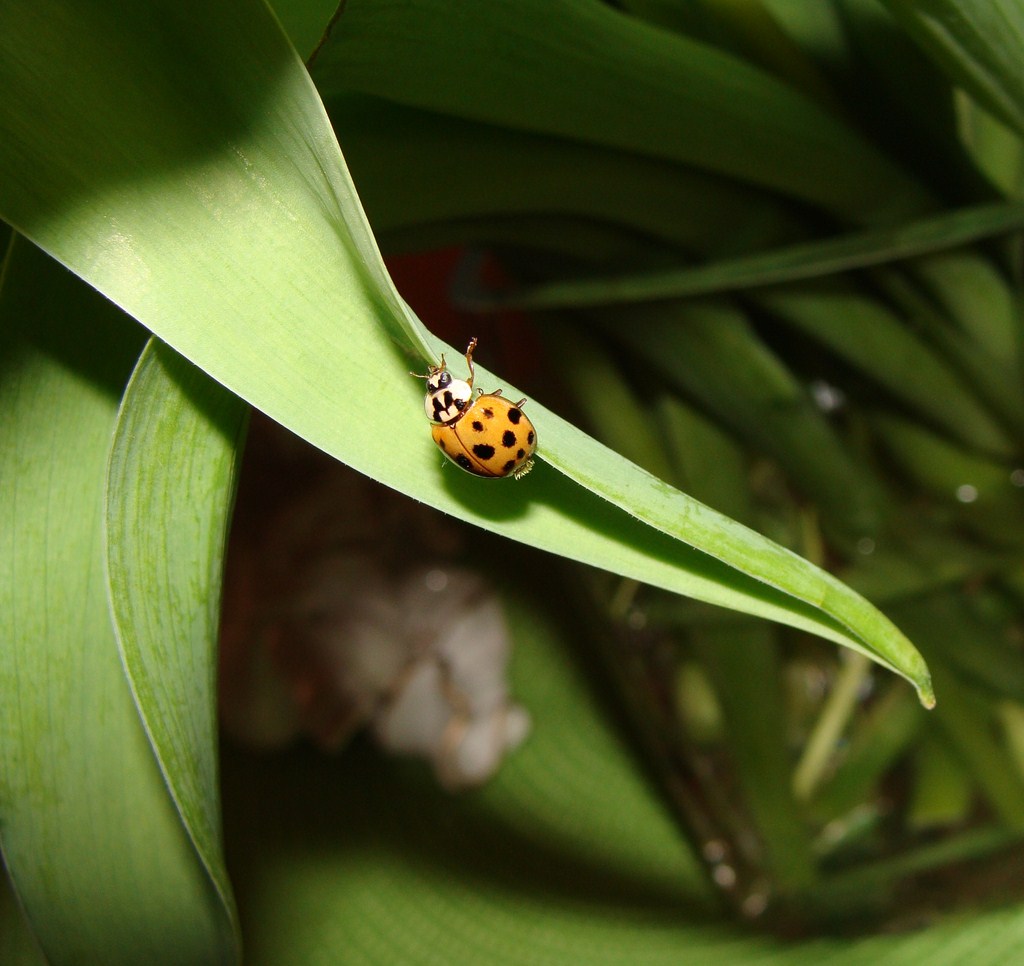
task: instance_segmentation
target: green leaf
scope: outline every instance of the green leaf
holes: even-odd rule
[[[947,869],[958,864],[990,859],[995,863],[1021,844],[1021,832],[990,826],[925,843],[893,856],[860,865],[832,876],[813,900],[819,912],[829,914],[837,924],[848,921],[851,911],[866,906],[878,912],[883,903],[894,900],[894,882]],[[909,966],[924,961],[954,963],[967,947],[972,963],[990,963],[996,966],[1019,950],[1021,917],[1019,908],[1010,908],[1002,913],[980,912],[966,919],[955,918],[927,927],[883,947],[863,949],[862,958],[853,953],[851,963],[881,961]]]
[[[481,307],[516,306],[526,308],[547,308],[647,301],[745,290],[824,276],[916,257],[927,253],[941,251],[1024,228],[1024,205],[999,203],[966,208],[896,226],[798,244],[756,254],[689,267],[664,269],[598,278],[549,282],[475,303]]]
[[[948,747],[940,740],[933,736],[921,744],[914,762],[916,775],[911,799],[908,805],[908,823],[915,829],[939,828],[966,821],[971,812],[973,791],[972,782],[964,767]]]
[[[234,486],[237,454],[247,411],[245,405],[167,347],[152,339],[141,357],[122,401],[110,453],[106,498],[106,532],[111,605],[122,656],[138,709],[176,807],[230,917],[233,905],[222,853],[217,768],[217,728],[215,680],[221,573]]]
[[[816,878],[808,829],[792,795],[790,738],[781,685],[781,665],[778,636],[772,627],[749,625],[693,628],[688,637],[702,657],[714,685],[723,717],[737,781],[764,849],[767,864],[781,892],[791,897],[812,886]],[[712,424],[670,398],[661,404],[659,425],[688,486],[699,498],[741,520],[749,520],[753,514],[748,485],[747,460],[739,447]]]
[[[1024,152],[1024,143],[1014,130],[1006,125],[965,94],[958,92],[955,102],[957,109],[958,130],[965,148],[980,171],[1001,194],[1009,198],[1021,199]]]
[[[666,161],[594,145],[432,113],[361,95],[341,94],[326,101],[336,129],[343,132],[345,155],[371,223],[383,244],[413,227],[450,226],[449,231],[484,220],[492,231],[505,226],[512,216],[573,215],[622,227],[698,254],[724,254],[781,244],[804,235],[803,218],[775,195],[720,177]],[[557,233],[539,231],[522,243],[534,246],[560,240]],[[719,230],[723,222],[731,225],[729,233]]]
[[[900,632],[877,610],[830,575],[746,527],[727,518],[637,468],[547,412],[545,419],[561,431],[561,448],[547,456],[548,462],[570,479],[621,508],[642,523],[663,534],[708,555],[706,564],[678,549],[672,554],[677,563],[688,570],[685,594],[718,603],[726,587],[736,595],[728,606],[767,617],[781,601],[771,591],[793,596],[795,603],[783,622],[806,629],[808,617],[818,623],[814,632],[832,640],[838,640],[908,678],[917,688],[923,703],[930,707],[935,701],[924,664]],[[581,532],[572,550],[567,538],[559,551],[573,558],[585,545],[594,546],[594,556],[577,559],[600,560],[599,548]],[[620,566],[608,569],[672,590],[681,590],[684,581],[665,583]],[[711,562],[712,558],[736,570],[730,575]],[[750,579],[764,581],[760,595]],[[810,605],[809,612],[798,604]]]
[[[778,461],[796,486],[820,507],[823,521],[837,540],[852,545],[862,537],[877,534],[886,519],[886,498],[879,484],[845,445],[789,369],[760,338],[739,309],[725,301],[697,300],[693,302],[638,306],[625,312],[608,310],[598,317],[611,336],[629,349],[643,365],[707,409],[730,431],[741,436],[755,452],[766,453]]]
[[[909,406],[927,422],[932,422],[965,446],[1002,458],[1014,456],[1017,446],[992,417],[953,368],[882,301],[838,280],[828,283],[782,286],[762,292],[755,301],[856,368],[865,380],[883,387],[890,397]]]
[[[926,210],[932,202],[923,189],[840,120],[771,75],[713,47],[657,29],[595,0],[500,0],[454,7],[446,0],[349,0],[339,25],[313,64],[313,75],[328,100],[339,91],[358,91],[448,114],[618,148],[678,162],[768,188],[823,207],[855,223],[883,223]]]
[[[270,4],[283,29],[300,56],[307,60],[315,51],[339,10],[338,0],[278,0],[278,2]]]
[[[873,429],[891,458],[916,489],[930,494],[943,512],[976,528],[995,546],[1020,547],[1024,526],[1024,502],[1020,488],[1014,484],[1010,466],[982,457],[961,448],[915,423],[892,416],[872,418]]]
[[[515,539],[692,596],[793,624],[866,651],[912,680],[926,702],[932,701],[926,670],[908,641],[865,602],[810,564],[689,499],[596,443],[532,399],[529,405],[546,462],[524,484],[486,483],[443,467],[422,418],[421,385],[408,376],[411,350],[426,360],[454,350],[429,336],[395,292],[380,259],[321,105],[301,65],[269,16],[244,2],[213,6],[195,3],[81,13],[75,6],[41,24],[21,7],[6,13],[0,24],[0,78],[10,95],[0,105],[0,211],[198,367],[293,431],[357,469],[415,498]],[[169,80],[183,62],[202,65],[202,97],[194,79]],[[73,106],[55,96],[74,76],[78,98]],[[488,390],[498,381],[480,366],[477,384]],[[59,62],[47,52],[75,37]],[[139,74],[138,83],[124,84],[125,63]],[[178,42],[172,52],[159,39],[169,34]],[[49,124],[28,123],[43,113]]]
[[[955,964],[968,957],[973,966],[1004,966],[1024,945],[1024,919],[1019,906],[934,921],[925,929],[877,935],[850,933],[786,940],[740,928],[715,913],[693,855],[588,684],[590,657],[578,660],[532,597],[507,600],[515,644],[511,665],[511,690],[532,711],[534,732],[485,789],[455,799],[437,789],[424,767],[386,760],[367,743],[357,743],[336,761],[302,750],[271,759],[230,750],[224,759],[228,852],[246,931],[247,964],[306,964],[324,957],[347,961],[466,964],[522,962],[556,966],[571,962],[619,964],[728,963],[732,966],[780,964]],[[832,901],[839,914],[864,901],[865,889],[855,887]],[[892,880],[877,873],[869,877],[868,896]]]
[[[0,294],[0,451],[15,455],[0,461],[0,706],[0,825],[5,861],[33,931],[49,962],[130,964],[165,961],[170,949],[182,963],[224,963],[238,956],[232,926],[182,826],[141,725],[118,656],[105,590],[101,507],[108,448],[121,392],[140,348],[142,333],[108,302],[28,244],[18,240],[6,262]]]
[[[943,661],[937,659],[936,668],[949,702],[936,717],[936,727],[950,748],[969,772],[998,819],[1005,827],[1019,834],[1024,833],[1024,779],[1014,765],[1012,757],[1006,747],[994,737],[993,709],[983,696],[955,676]]]
[[[0,870],[0,960],[8,966],[46,966],[46,960],[41,952],[18,904],[5,870]]]
[[[1024,11],[1016,0],[988,0],[967,4],[953,0],[886,0],[887,6],[910,33],[943,67],[955,83],[961,85],[984,106],[1014,128],[1020,135],[1024,134]]]
[[[874,798],[881,776],[907,751],[924,727],[924,712],[909,699],[909,695],[896,689],[889,689],[873,704],[844,745],[836,767],[814,792],[807,806],[822,824],[836,820]]]
[[[300,751],[269,762],[236,752],[225,755],[225,804],[230,866],[246,931],[247,963],[308,963],[324,950],[351,961],[478,963],[524,958],[532,962],[592,961],[596,955],[627,963],[630,952],[678,949],[680,919],[707,920],[715,915],[716,902],[701,865],[604,708],[535,599],[512,595],[506,606],[515,643],[511,668],[513,692],[525,698],[535,725],[529,740],[506,761],[499,775],[480,791],[454,798],[440,790],[423,767],[387,761],[369,743],[359,742],[336,761]]]
[[[576,326],[550,326],[544,333],[545,347],[557,358],[561,359],[560,376],[578,401],[580,410],[586,414],[594,436],[613,449],[654,475],[674,484],[673,469],[669,462],[664,439],[649,407],[631,388],[621,368],[615,364],[613,354],[604,350],[590,331]]]
[[[1024,671],[1017,651],[1011,640],[1012,631],[1000,621],[986,619],[966,594],[958,588],[942,594],[934,594],[910,604],[905,603],[892,609],[893,616],[914,629],[923,641],[927,641],[926,654],[940,660],[954,672],[958,682],[989,693],[993,700],[1008,698],[1024,705]],[[963,646],[965,641],[970,641],[970,647]]]
[[[975,251],[949,251],[915,261],[910,267],[934,299],[943,309],[992,359],[1009,362],[1017,358],[1021,334],[1020,309],[1016,294],[990,261]]]
[[[1018,324],[1011,290],[993,272],[992,267],[973,254],[951,254],[927,257],[909,267],[912,273],[921,276],[926,291],[907,277],[909,273],[893,269],[879,269],[872,273],[872,278],[907,319],[909,325],[926,336],[971,386],[974,393],[1018,440],[1024,435],[1024,386],[1019,376],[1017,352],[993,352],[994,346],[1001,341],[1005,345],[1016,339]],[[957,294],[934,262],[948,261],[951,275],[959,278],[967,287]]]
[[[860,127],[893,158],[945,199],[987,199],[992,196],[991,187],[980,175],[961,140],[954,97],[949,79],[878,0],[835,0],[830,5],[848,44],[844,62],[829,64],[825,69],[839,90],[844,105]]]

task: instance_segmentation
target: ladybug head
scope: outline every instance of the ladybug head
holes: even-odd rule
[[[448,387],[452,381],[452,377],[445,367],[432,367],[427,377],[426,389],[428,393],[435,393]]]

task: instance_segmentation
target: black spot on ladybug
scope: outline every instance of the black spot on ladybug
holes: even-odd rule
[[[507,419],[514,424],[518,424],[522,416],[521,412],[518,408],[512,407],[507,411]]]
[[[477,432],[484,432],[484,427],[483,423],[478,420],[474,420],[472,424],[472,428]]]
[[[532,430],[528,432],[527,441],[530,446],[534,443],[535,438],[535,434]]]
[[[455,456],[454,460],[461,468],[473,472],[474,468],[469,458],[464,454],[460,453]]]
[[[503,435],[502,440],[502,445],[506,448],[511,448],[516,445],[517,440],[515,433],[509,430],[506,430]]]
[[[445,388],[452,382],[452,376],[446,371],[439,373],[437,380],[438,388]]]
[[[446,445],[443,439],[438,439],[437,442],[438,446],[444,451],[447,451]]]
[[[460,398],[455,401],[455,405],[456,409],[460,412],[464,410],[466,406],[468,401],[464,399]]]
[[[495,453],[495,450],[493,446],[486,444],[477,444],[473,446],[472,450],[475,455],[482,460],[488,460],[494,457]]]
[[[516,464],[516,460],[509,460],[503,465],[502,470],[503,473],[506,474],[510,473],[514,468]]]
[[[483,416],[488,419],[494,418],[494,410],[490,408],[484,408],[482,411]]]
[[[519,449],[516,455],[518,460],[522,460],[526,454],[524,449]]]

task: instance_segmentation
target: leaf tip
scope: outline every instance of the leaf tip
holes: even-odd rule
[[[936,700],[930,676],[926,672],[915,684],[918,696],[921,704],[927,710],[932,710],[936,704]]]

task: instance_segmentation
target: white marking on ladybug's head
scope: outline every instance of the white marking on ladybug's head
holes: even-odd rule
[[[440,372],[429,376],[427,384],[427,391],[424,402],[425,413],[431,421],[441,423],[451,423],[458,419],[471,402],[473,391],[468,382],[451,378],[448,372]]]
[[[442,389],[447,388],[454,379],[451,375],[444,367],[431,367],[427,377],[426,386],[427,395],[435,393]]]

